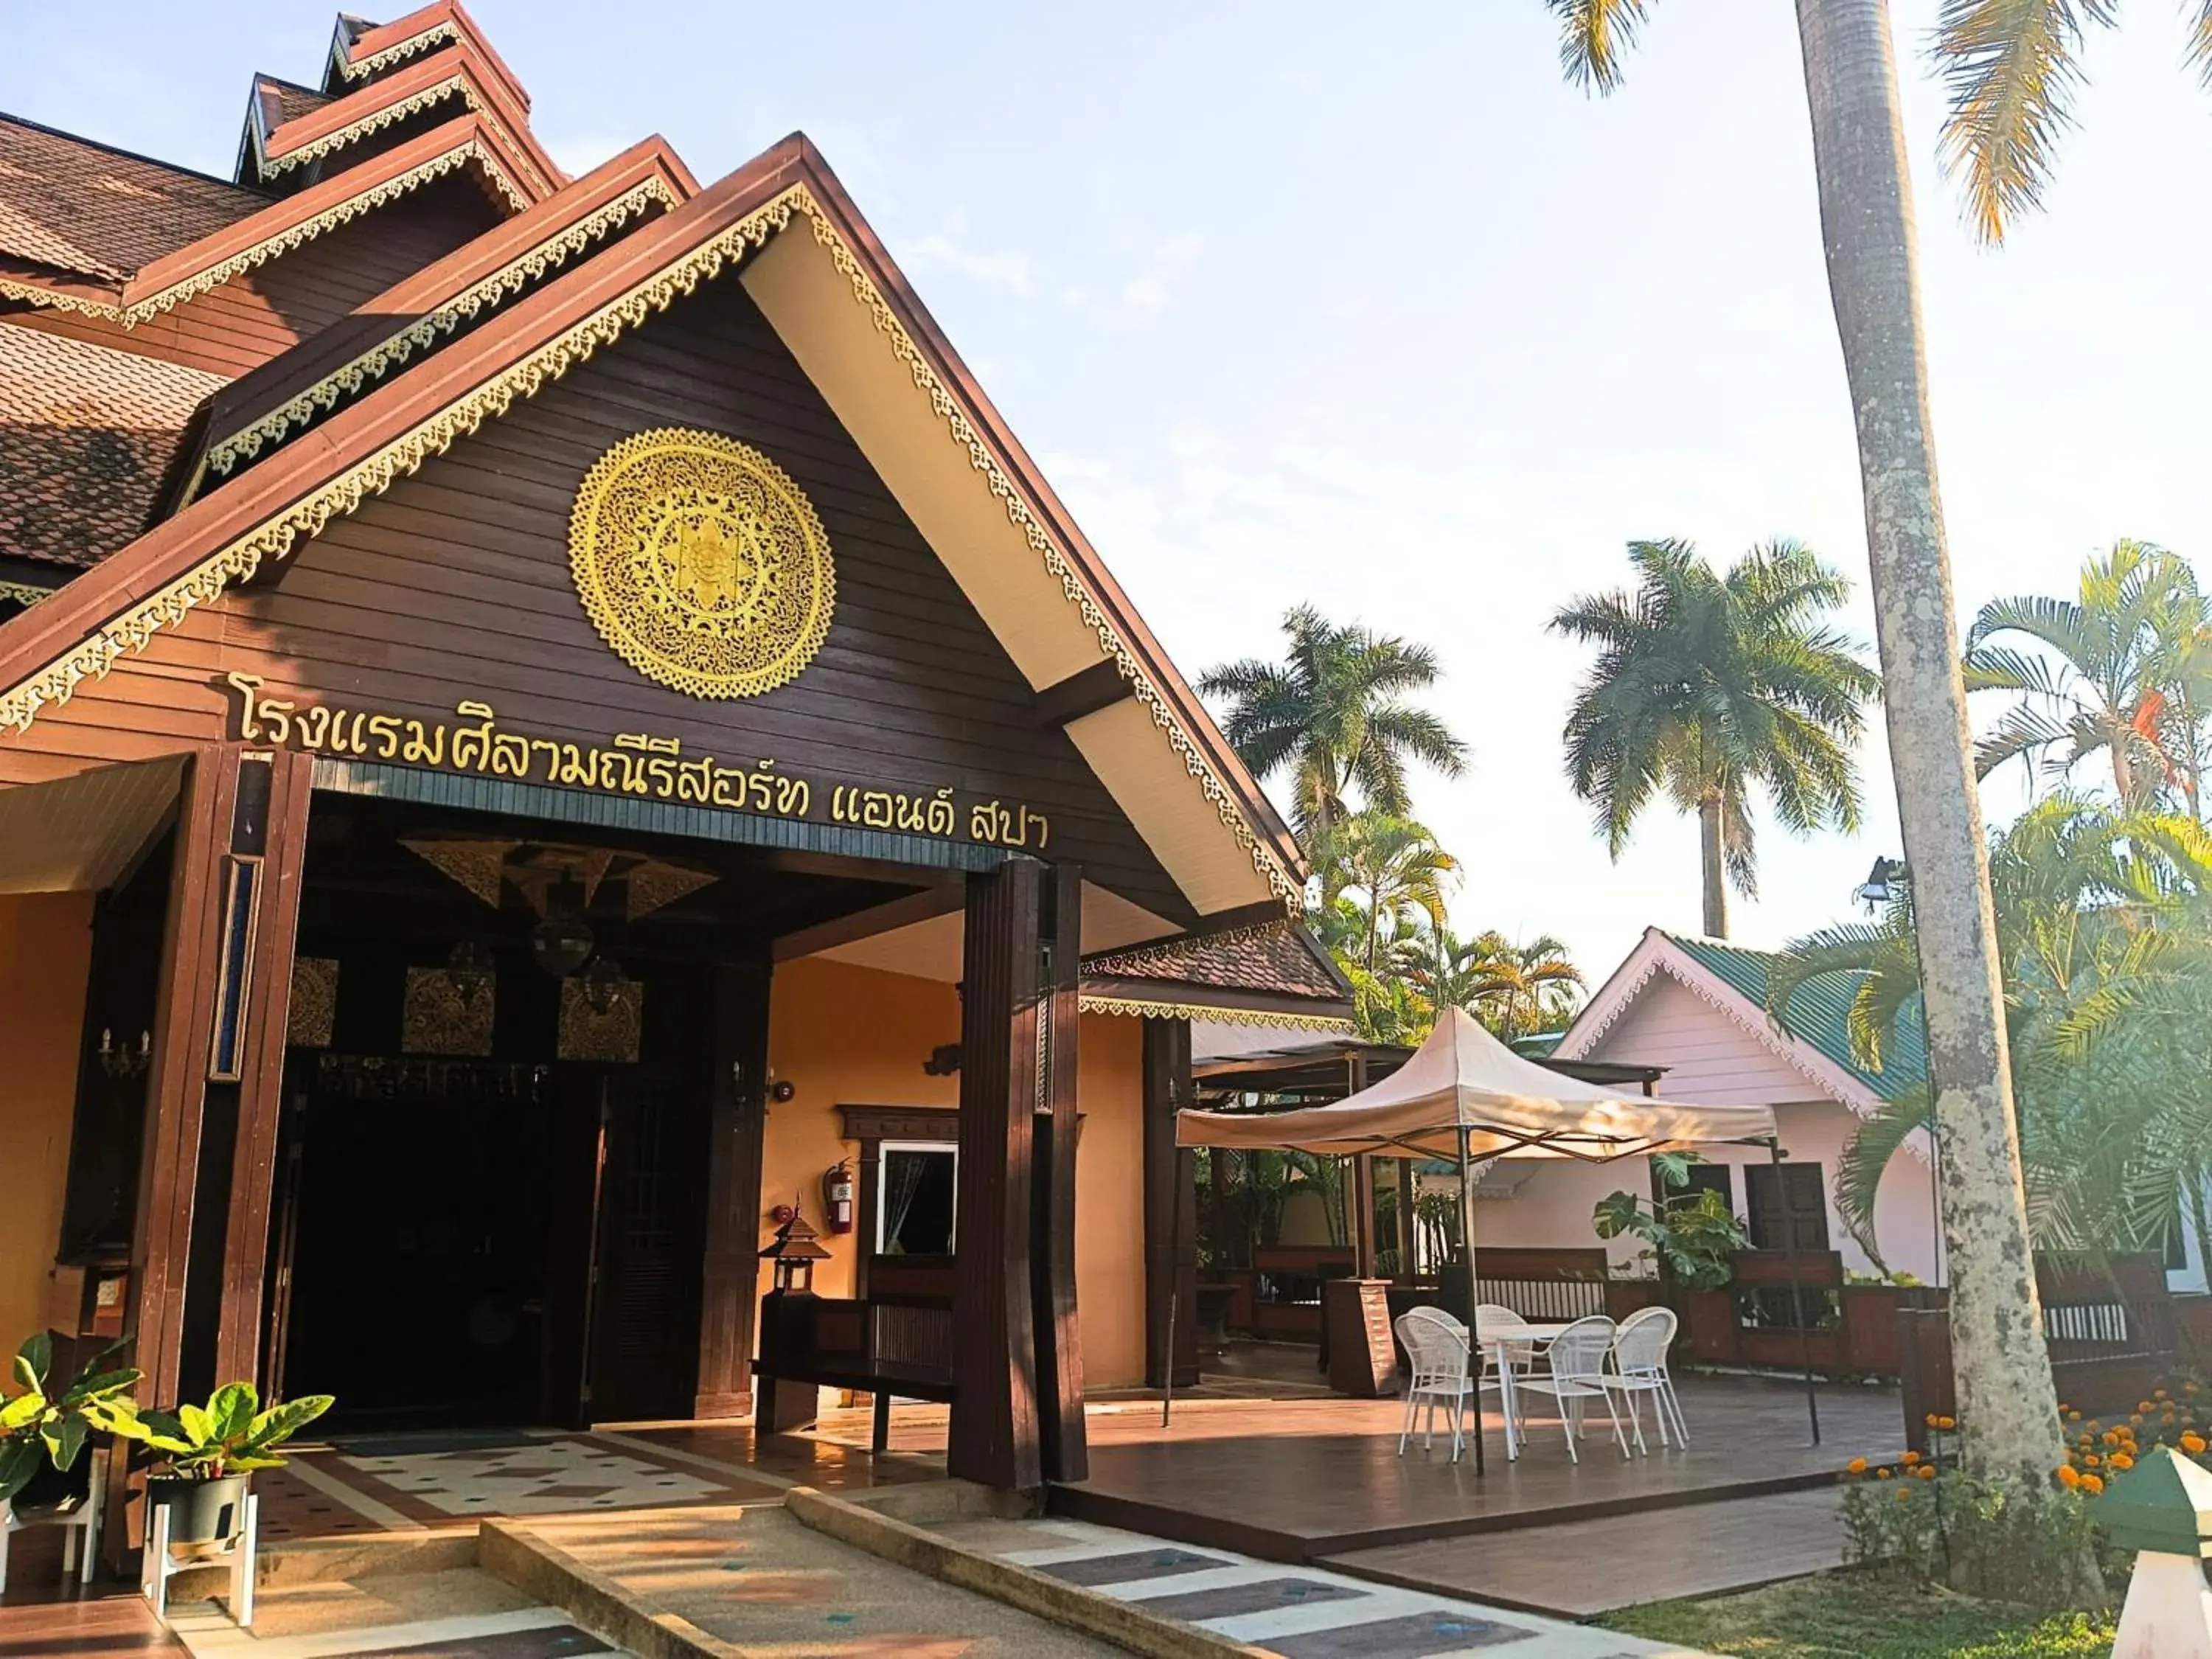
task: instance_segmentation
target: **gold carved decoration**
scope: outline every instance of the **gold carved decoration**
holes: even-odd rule
[[[288,1012],[286,1042],[290,1046],[327,1049],[332,1043],[341,963],[336,959],[300,957],[294,963]]]
[[[432,840],[427,838],[403,837],[400,843],[495,909],[501,902],[504,866],[507,856],[520,842],[512,840],[484,839]]]
[[[458,28],[449,21],[441,21],[416,34],[355,62],[347,57],[348,46],[341,40],[333,42],[333,61],[346,80],[358,80],[392,66],[435,45],[459,39]]]
[[[617,981],[603,1007],[596,1005],[585,977],[569,976],[562,981],[556,1056],[562,1060],[634,1064],[638,1060],[641,1044],[643,985],[627,977]]]
[[[0,296],[115,322],[128,330],[401,196],[473,161],[490,185],[518,212],[531,205],[530,200],[509,178],[501,159],[474,138],[189,276],[150,295],[121,306],[26,283],[0,277]]]
[[[492,1054],[495,990],[488,979],[459,975],[445,969],[409,968],[406,972],[403,1018],[402,1053],[409,1054],[482,1057]]]
[[[152,636],[290,552],[299,537],[317,535],[333,517],[347,514],[522,398],[528,398],[677,300],[737,264],[802,216],[899,362],[948,428],[954,444],[984,479],[1104,647],[1227,828],[1291,915],[1304,911],[1304,885],[1251,827],[1233,789],[1180,720],[1074,565],[902,323],[819,202],[804,185],[793,185],[289,506],[118,616],[0,694],[0,726],[27,730],[40,709],[64,702],[85,679],[103,676],[118,658],[143,650]]]
[[[1079,995],[1081,1012],[1139,1018],[1192,1019],[1260,1028],[1287,1028],[1345,1035],[1357,1035],[1356,1022],[1347,1018],[1275,1011],[1210,1006],[1194,1003],[1104,996],[1085,993]]]
[[[406,319],[404,326],[264,416],[210,447],[204,465],[219,476],[282,441],[289,428],[307,424],[319,410],[327,410],[368,384],[404,365],[414,353],[520,290],[656,204],[665,209],[678,205],[675,191],[665,180],[652,178],[584,217],[554,237],[420,316]]]
[[[826,636],[835,605],[835,576],[827,536],[810,501],[782,469],[758,451],[722,434],[658,428],[635,434],[609,449],[586,474],[578,491],[570,523],[570,571],[588,616],[609,646],[644,676],[700,699],[755,696],[788,682],[809,663]]]

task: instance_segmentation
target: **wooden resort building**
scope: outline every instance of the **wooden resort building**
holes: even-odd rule
[[[1083,1471],[1085,1389],[1162,1380],[1173,1258],[1170,1110],[1188,1100],[1189,1026],[1347,1029],[1348,989],[1294,921],[1305,872],[1285,829],[812,145],[795,135],[710,185],[655,137],[572,179],[532,136],[530,96],[459,6],[443,0],[384,27],[342,17],[317,77],[254,79],[234,177],[219,179],[0,116],[0,1343],[50,1323],[85,1340],[127,1333],[158,1401],[242,1376],[290,1395],[329,1390],[355,1425],[717,1418],[749,1411],[764,1334],[782,1418],[811,1411],[817,1382],[950,1399],[951,1471],[1016,1489]],[[825,1255],[763,1262],[795,1209]],[[812,1311],[786,1297],[758,1330],[772,1272],[811,1277]]]

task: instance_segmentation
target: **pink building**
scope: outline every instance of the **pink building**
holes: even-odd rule
[[[1917,1022],[1909,1021],[1878,1073],[1852,1055],[1845,1018],[1856,985],[1842,975],[1802,987],[1793,997],[1787,1029],[1769,1016],[1765,1001],[1772,955],[1652,928],[1596,993],[1556,1046],[1556,1057],[1665,1067],[1655,1093],[1690,1103],[1766,1104],[1775,1109],[1785,1146],[1784,1176],[1800,1249],[1838,1249],[1848,1271],[1906,1273],[1929,1283],[1941,1282],[1934,1189],[1927,1138],[1917,1134],[1892,1160],[1881,1185],[1874,1223],[1879,1263],[1851,1233],[1834,1204],[1832,1184],[1840,1152],[1856,1127],[1890,1099],[1925,1080],[1925,1054]],[[1646,1190],[1644,1167],[1514,1164],[1509,1159],[1487,1171],[1478,1190],[1476,1235],[1483,1248],[1584,1246],[1592,1240],[1588,1220],[1596,1202],[1615,1189]],[[1695,1182],[1719,1188],[1761,1247],[1782,1248],[1784,1208],[1765,1154],[1756,1148],[1716,1148]],[[1609,1248],[1619,1263],[1634,1259],[1636,1241],[1616,1239]]]

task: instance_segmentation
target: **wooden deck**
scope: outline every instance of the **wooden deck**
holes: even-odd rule
[[[1454,1466],[1443,1440],[1425,1453],[1416,1438],[1402,1459],[1396,1449],[1401,1408],[1395,1401],[1193,1401],[1177,1408],[1172,1427],[1163,1431],[1156,1402],[1095,1409],[1091,1417],[1091,1479],[1052,1491],[1053,1513],[1281,1561],[1343,1561],[1359,1552],[1815,1488],[1833,1482],[1851,1456],[1893,1455],[1902,1443],[1898,1397],[1887,1389],[1823,1388],[1820,1396],[1823,1444],[1810,1444],[1802,1387],[1749,1378],[1685,1379],[1681,1390],[1692,1444],[1625,1461],[1605,1438],[1586,1439],[1580,1464],[1570,1463],[1556,1420],[1534,1419],[1521,1460],[1505,1461],[1496,1413],[1488,1416],[1490,1467],[1479,1477],[1470,1455]]]

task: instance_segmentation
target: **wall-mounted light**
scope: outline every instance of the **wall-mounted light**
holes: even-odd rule
[[[111,1078],[120,1079],[138,1076],[146,1071],[150,1063],[150,1033],[143,1030],[135,1049],[127,1043],[119,1046],[114,1043],[110,1029],[103,1028],[98,1056],[103,1070]]]

